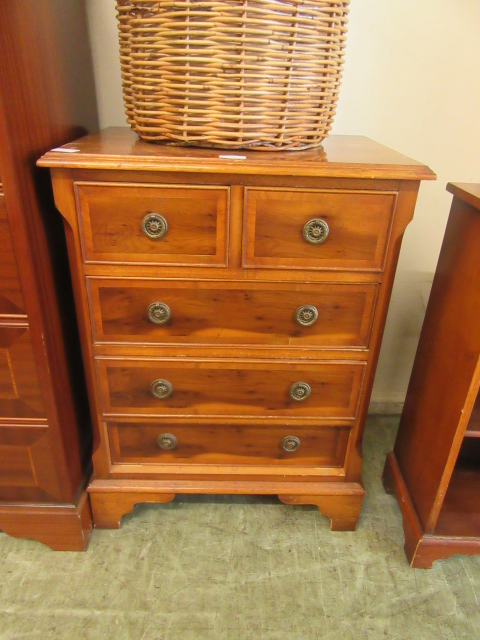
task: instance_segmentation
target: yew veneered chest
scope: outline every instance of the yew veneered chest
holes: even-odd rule
[[[92,409],[95,417],[97,447],[94,453],[94,477],[89,488],[96,527],[115,527],[136,502],[166,501],[183,492],[277,494],[286,503],[316,504],[336,529],[354,529],[364,493],[361,478],[360,443],[403,232],[412,217],[420,180],[435,177],[428,168],[362,137],[331,137],[321,149],[295,153],[235,153],[154,145],[140,141],[128,129],[109,129],[71,144],[69,153],[54,149],[39,162],[51,168],[57,206],[64,218]]]

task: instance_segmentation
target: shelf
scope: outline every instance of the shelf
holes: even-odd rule
[[[462,537],[473,537],[480,538],[480,439],[467,439],[463,443],[444,501],[435,531],[435,535]]]
[[[480,394],[479,394],[476,401],[473,409],[471,415],[467,429],[465,433],[465,437],[470,438],[480,438]]]

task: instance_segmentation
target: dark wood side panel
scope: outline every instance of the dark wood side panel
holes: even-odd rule
[[[478,268],[478,248],[480,244],[480,213],[476,208],[454,199],[432,288],[394,451],[418,516],[426,533],[433,531],[468,420],[467,402],[473,406],[478,390],[478,382],[474,376],[480,352],[480,333],[478,326],[480,315],[480,280]]]

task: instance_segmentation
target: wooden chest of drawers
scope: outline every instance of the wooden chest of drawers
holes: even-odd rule
[[[109,129],[47,154],[38,164],[51,167],[57,207],[64,217],[92,409],[97,421],[94,477],[89,488],[95,523],[98,527],[119,527],[121,516],[139,502],[170,501],[177,492],[278,494],[285,503],[316,504],[335,529],[354,529],[364,493],[361,481],[361,438],[403,232],[412,217],[420,180],[435,177],[425,166],[361,137],[331,137],[322,149],[300,153],[238,153],[159,146],[141,142],[128,129]]]

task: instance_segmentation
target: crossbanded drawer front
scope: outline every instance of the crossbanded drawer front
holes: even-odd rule
[[[365,363],[308,363],[296,361],[254,361],[226,360],[214,361],[186,359],[158,360],[153,361],[106,358],[97,358],[98,378],[102,396],[104,413],[110,415],[191,416],[296,417],[308,418],[329,417],[347,419],[354,419],[365,369]]]
[[[246,188],[245,193],[246,223],[244,237],[244,265],[267,268],[355,269],[380,271],[383,267],[391,222],[397,195],[392,192],[297,190]]]
[[[88,262],[114,262],[225,266],[227,254],[227,237],[229,201],[229,187],[174,187],[148,184],[98,183],[76,182],[75,190],[82,236],[84,259]]]
[[[124,423],[117,422],[108,424],[112,462],[119,464],[137,463],[148,464],[188,463],[197,464],[254,465],[336,467],[343,466],[350,430],[348,426],[293,427],[231,426],[210,426],[166,424]]]
[[[137,280],[117,280],[113,281],[89,278],[88,282],[96,342],[138,342],[160,344],[245,345],[263,345],[329,347],[368,347],[378,285],[360,284],[303,284],[230,282],[221,284],[209,281]]]

